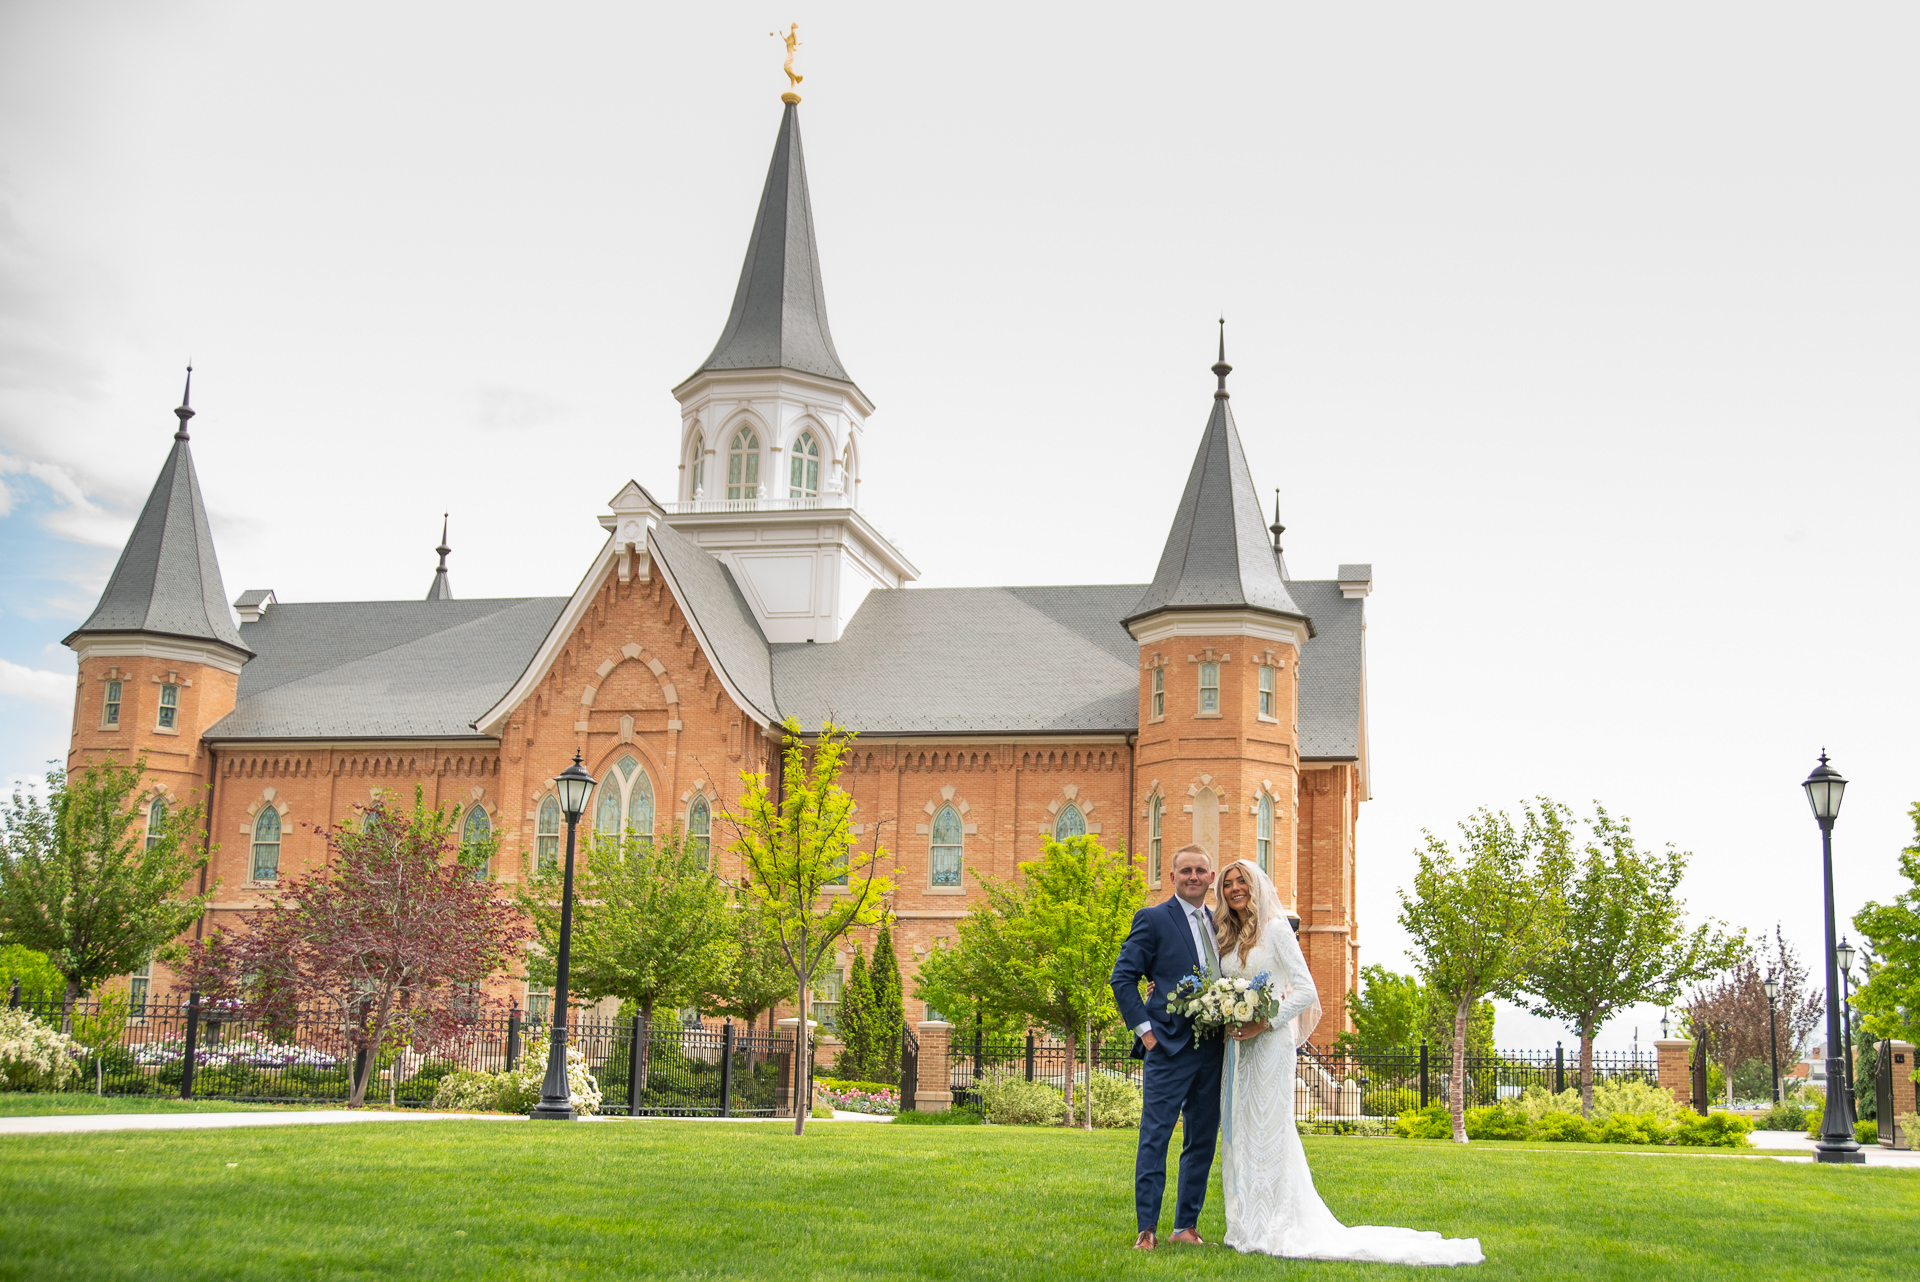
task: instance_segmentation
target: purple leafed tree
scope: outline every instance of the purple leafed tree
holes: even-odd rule
[[[245,930],[216,930],[208,939],[179,946],[175,961],[180,985],[282,1029],[318,1014],[336,1042],[359,1056],[349,1106],[362,1106],[380,1048],[405,1044],[420,1052],[458,1041],[496,1001],[481,991],[532,936],[532,929],[510,901],[499,898],[482,871],[494,852],[492,841],[462,847],[454,835],[454,814],[427,807],[418,788],[411,812],[379,799],[361,814],[359,825],[326,830],[327,863],[281,885],[270,905],[246,915]]]

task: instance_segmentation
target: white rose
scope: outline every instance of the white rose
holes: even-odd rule
[[[1245,992],[1250,988],[1250,982],[1243,978],[1234,980],[1234,988],[1240,992]]]
[[[1220,978],[1215,981],[1215,989],[1219,991],[1229,991],[1231,987],[1231,981],[1224,978]]]
[[[1242,1022],[1251,1020],[1253,1013],[1252,1004],[1243,1001],[1235,1006],[1235,1017]]]

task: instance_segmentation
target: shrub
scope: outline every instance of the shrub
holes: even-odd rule
[[[1452,1123],[1448,1106],[1440,1104],[1431,1104],[1424,1109],[1412,1110],[1400,1114],[1394,1126],[1394,1132],[1402,1138],[1425,1139],[1448,1139],[1452,1137]]]
[[[1531,1124],[1525,1113],[1515,1106],[1497,1104],[1466,1109],[1464,1120],[1468,1139],[1518,1140],[1528,1138]]]
[[[823,1101],[815,1104],[812,1109],[810,1116],[817,1120],[832,1120],[834,1111],[831,1103]]]
[[[1138,1128],[1143,1107],[1143,1092],[1127,1078],[1099,1072],[1091,1081],[1094,1109],[1094,1125],[1099,1128],[1118,1127]]]
[[[1550,1092],[1538,1085],[1529,1085],[1513,1104],[1532,1122],[1536,1123],[1549,1114],[1554,1113],[1578,1115],[1581,1111],[1581,1102],[1578,1090],[1572,1089],[1558,1093]]]
[[[1672,1122],[1685,1110],[1674,1098],[1671,1092],[1643,1079],[1625,1079],[1596,1082],[1592,1120],[1602,1122],[1619,1112],[1639,1116],[1650,1115],[1664,1122]],[[1579,1112],[1577,1092],[1571,1092],[1575,1101],[1573,1112]]]
[[[1897,1132],[1895,1138],[1903,1140],[1910,1149],[1920,1142],[1920,1113],[1896,1113]]]
[[[985,1120],[982,1111],[973,1105],[941,1112],[928,1112],[910,1111],[897,1115],[893,1125],[980,1125]]]
[[[1860,1145],[1878,1144],[1877,1120],[1868,1119],[1855,1122],[1854,1130],[1855,1138]]]
[[[1404,1088],[1379,1088],[1362,1093],[1361,1112],[1370,1117],[1396,1117],[1402,1113],[1418,1109],[1418,1094],[1415,1090]]]
[[[545,1058],[529,1055],[514,1069],[496,1073],[453,1071],[440,1078],[432,1100],[435,1109],[516,1113],[528,1113],[539,1102],[545,1075]],[[577,1048],[568,1047],[567,1058],[570,1098],[575,1111],[583,1116],[596,1113],[602,1098],[599,1086],[587,1068],[585,1058]]]
[[[1052,1124],[1062,1122],[1065,1109],[1063,1091],[1043,1082],[1027,1082],[1023,1077],[1009,1073],[994,1073],[976,1082],[975,1090],[987,1118],[996,1124],[1007,1125]]]
[[[1675,1130],[1674,1125],[1652,1113],[1636,1114],[1616,1111],[1596,1127],[1596,1138],[1603,1143],[1650,1145],[1662,1145],[1670,1143]]]
[[[1550,1142],[1597,1142],[1598,1134],[1593,1124],[1575,1113],[1553,1112],[1545,1114],[1534,1126],[1533,1137],[1539,1140]]]
[[[1682,1146],[1739,1148],[1752,1146],[1747,1136],[1754,1127],[1750,1118],[1719,1110],[1704,1117],[1695,1114],[1683,1118],[1676,1129],[1674,1141]]]
[[[871,1094],[878,1094],[890,1092],[897,1096],[900,1084],[897,1080],[891,1083],[841,1079],[825,1076],[815,1076],[815,1085],[836,1094],[854,1091]]]
[[[73,1038],[59,1032],[24,1009],[0,1010],[0,1089],[57,1091],[77,1070],[82,1048]]]
[[[1804,1130],[1808,1121],[1808,1110],[1802,1105],[1789,1101],[1781,1101],[1774,1104],[1766,1116],[1756,1123],[1756,1129],[1769,1130],[1795,1131]]]
[[[395,1089],[394,1095],[397,1100],[429,1102],[436,1097],[439,1082],[445,1077],[460,1070],[457,1065],[442,1061],[430,1061],[422,1066],[413,1076],[400,1082]]]

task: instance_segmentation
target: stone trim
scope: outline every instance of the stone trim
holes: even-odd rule
[[[1090,836],[1102,836],[1102,825],[1091,821],[1097,802],[1081,799],[1079,785],[1067,783],[1046,807],[1050,822],[1038,826],[1038,834],[1050,838],[1054,835],[1055,825],[1060,810],[1068,803],[1074,804],[1087,822],[1086,833]]]

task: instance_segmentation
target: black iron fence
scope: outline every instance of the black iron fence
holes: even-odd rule
[[[335,1012],[312,1009],[275,1021],[193,1000],[150,999],[131,1009],[84,999],[67,1011],[60,997],[23,997],[15,991],[8,1000],[58,1028],[64,1019],[84,1048],[78,1071],[61,1089],[107,1096],[161,1096],[271,1103],[347,1103],[366,1052],[355,1053],[351,1031]],[[601,1114],[644,1116],[772,1116],[789,1106],[793,1037],[724,1023],[685,1025],[679,1020],[601,1019],[576,1011],[569,1021],[569,1042],[583,1054],[602,1094]],[[504,1016],[475,1018],[457,1037],[422,1054],[405,1047],[377,1053],[365,1098],[368,1106],[430,1107],[443,1077],[458,1071],[500,1072],[545,1062],[551,1028],[514,1010]]]
[[[1294,1115],[1311,1129],[1346,1130],[1368,1119],[1380,1120],[1448,1099],[1451,1074],[1450,1048],[1431,1048],[1425,1042],[1416,1047],[1350,1053],[1309,1046],[1300,1047],[1295,1083]],[[1064,1041],[1029,1034],[1023,1039],[989,1038],[978,1034],[956,1037],[949,1048],[948,1081],[956,1105],[977,1099],[977,1084],[992,1075],[1008,1074],[1063,1087],[1070,1073],[1077,1083],[1086,1079],[1085,1050],[1078,1046],[1070,1068]],[[1558,1046],[1551,1050],[1507,1050],[1489,1056],[1467,1055],[1464,1065],[1464,1099],[1470,1107],[1521,1097],[1532,1085],[1556,1093],[1579,1086],[1578,1055]],[[1657,1084],[1657,1057],[1651,1054],[1595,1052],[1595,1081],[1637,1079]],[[1095,1045],[1094,1070],[1140,1083],[1141,1062],[1130,1058],[1132,1038],[1126,1037]]]

